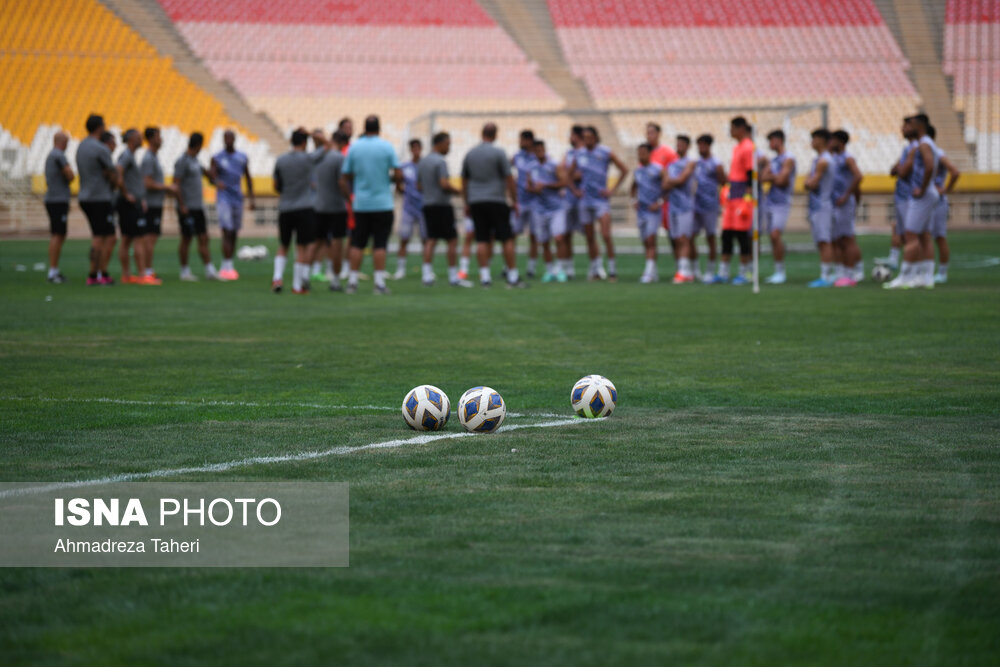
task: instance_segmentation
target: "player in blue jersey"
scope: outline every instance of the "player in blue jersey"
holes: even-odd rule
[[[890,253],[887,258],[876,259],[876,263],[886,264],[893,270],[898,269],[902,249],[904,233],[903,227],[904,223],[906,208],[910,199],[911,191],[909,180],[900,175],[903,165],[907,163],[910,152],[916,148],[917,143],[915,135],[908,121],[904,119],[901,132],[906,143],[899,159],[890,170],[890,175],[896,177],[894,198],[895,220],[892,233]]]
[[[234,267],[233,260],[239,232],[242,226],[243,206],[244,198],[240,180],[245,179],[246,183],[248,204],[251,211],[255,210],[255,197],[246,154],[235,149],[236,135],[231,129],[224,132],[224,149],[212,157],[209,173],[217,189],[216,207],[219,225],[222,232],[222,260],[219,276],[225,280],[237,280],[239,276]]]
[[[833,209],[832,191],[834,174],[833,158],[828,149],[830,134],[826,128],[818,128],[811,133],[812,148],[817,154],[813,161],[808,177],[805,182],[805,189],[809,192],[808,213],[813,240],[818,249],[821,265],[821,273],[819,278],[809,283],[809,287],[816,288],[832,287],[834,280],[834,257],[832,243]]]
[[[617,193],[628,174],[629,170],[625,163],[606,146],[599,143],[599,134],[595,127],[589,126],[584,129],[584,147],[577,157],[576,164],[581,176],[581,186],[582,196],[579,208],[581,220],[591,248],[591,262],[587,277],[592,280],[607,279],[611,281],[617,281],[617,272],[615,252],[611,230],[610,197]],[[600,229],[608,257],[608,268],[606,274],[600,255],[595,253],[597,249],[596,240],[593,244],[589,241],[595,237],[594,222],[600,222]],[[608,170],[612,163],[618,168],[619,175],[614,185],[608,189]]]
[[[663,170],[660,165],[651,161],[652,146],[648,143],[642,143],[637,150],[638,166],[634,172],[631,195],[635,203],[637,223],[640,238],[645,250],[645,267],[639,283],[648,284],[659,281],[657,266],[657,236],[661,223],[663,200]]]
[[[406,267],[407,246],[415,231],[419,233],[422,244],[427,242],[426,226],[423,213],[423,196],[418,186],[418,167],[422,152],[422,142],[418,139],[413,139],[408,143],[411,154],[411,160],[401,165],[403,180],[396,185],[397,193],[402,194],[403,203],[398,234],[399,244],[394,280],[399,280],[405,277]]]
[[[691,257],[691,247],[694,236],[694,191],[696,184],[694,174],[697,163],[686,156],[690,146],[690,138],[685,135],[677,135],[676,148],[678,158],[668,165],[663,176],[663,187],[668,193],[669,231],[675,242],[675,256],[677,260],[677,270],[673,278],[674,284],[694,283],[695,279]]]
[[[831,195],[834,203],[834,220],[832,236],[836,255],[840,261],[834,287],[846,287],[855,286],[863,277],[864,271],[862,254],[855,237],[855,220],[859,189],[863,176],[853,156],[846,150],[851,136],[843,129],[831,133],[830,150],[834,158],[834,181]]]
[[[529,176],[538,163],[535,152],[535,136],[531,129],[522,130],[519,136],[519,151],[512,156],[510,162],[512,168],[516,174],[516,181],[520,211],[511,210],[511,228],[515,237],[526,231],[529,237],[529,249],[526,274],[528,278],[535,278],[538,252],[538,244],[532,223],[534,195],[527,187]]]
[[[565,156],[562,163],[567,175],[566,201],[567,205],[566,214],[566,249],[567,253],[565,267],[567,278],[571,280],[575,278],[575,273],[573,243],[573,232],[586,233],[580,219],[579,205],[582,194],[580,187],[581,175],[576,163],[578,157],[583,150],[584,142],[583,137],[584,127],[580,125],[572,125],[569,141],[571,147]],[[588,250],[593,257],[599,252],[596,239],[592,236],[588,241]]]
[[[764,222],[762,226],[770,239],[774,264],[773,274],[765,281],[770,284],[783,284],[787,281],[784,264],[785,247],[782,237],[786,227],[791,208],[791,200],[796,174],[796,160],[785,148],[785,133],[778,128],[767,135],[769,147],[776,154],[771,160],[767,161],[760,178],[761,182],[770,184],[770,188],[764,201]]]
[[[533,194],[532,231],[538,243],[542,246],[545,265],[544,282],[567,282],[565,269],[566,259],[566,202],[563,192],[566,186],[566,172],[563,166],[547,156],[544,141],[536,140],[534,146],[536,163],[529,176],[526,190]],[[554,258],[551,246],[553,239],[556,244],[556,254]]]
[[[934,278],[933,246],[931,236],[931,224],[934,212],[940,200],[940,195],[934,183],[934,177],[940,164],[937,146],[928,134],[929,120],[924,113],[906,119],[917,139],[917,147],[908,154],[906,163],[899,170],[900,176],[908,178],[911,189],[911,197],[907,205],[904,220],[904,244],[903,260],[899,275],[893,280],[882,286],[887,289],[894,289],[918,287],[934,288]]]
[[[953,191],[961,172],[947,157],[944,151],[938,147],[938,157],[939,165],[934,178],[935,186],[941,194],[941,198],[934,212],[932,223],[932,236],[938,251],[938,269],[934,276],[934,283],[939,284],[947,282],[950,250],[947,239],[947,227],[950,211],[950,205],[947,195]],[[929,126],[928,133],[932,140],[936,138],[936,132],[934,126]]]
[[[695,275],[699,273],[697,250],[697,235],[705,232],[709,253],[702,279],[707,285],[716,282],[717,236],[718,221],[721,211],[719,188],[727,182],[725,170],[721,163],[710,153],[714,138],[709,134],[702,134],[696,141],[700,158],[696,163],[694,175],[697,184],[694,207],[694,228],[691,243],[690,257]]]

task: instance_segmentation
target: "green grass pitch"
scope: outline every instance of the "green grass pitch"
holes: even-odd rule
[[[414,271],[387,297],[372,296],[369,282],[353,297],[318,290],[308,297],[269,294],[270,262],[241,264],[238,284],[178,283],[173,239],[161,242],[157,261],[164,287],[84,288],[85,243],[69,242],[63,256],[70,284],[50,287],[31,265],[44,259],[44,242],[4,242],[0,248],[0,481],[75,480],[409,438],[398,408],[406,391],[421,382],[439,385],[455,402],[466,388],[485,383],[503,393],[514,425],[571,415],[568,393],[577,377],[599,372],[616,382],[620,403],[610,420],[463,438],[166,479],[343,481],[351,484],[351,567],[342,569],[14,569],[0,570],[0,663],[7,665],[245,665],[312,664],[461,665],[777,665],[996,665],[1000,660],[1000,265],[1000,235],[954,233],[951,283],[931,291],[887,292],[868,282],[856,289],[815,291],[803,287],[818,271],[815,254],[789,257],[790,285],[753,295],[745,287],[636,285],[642,259],[623,256],[620,284],[534,285],[530,290],[422,288]],[[866,257],[886,254],[886,238],[864,238]]]

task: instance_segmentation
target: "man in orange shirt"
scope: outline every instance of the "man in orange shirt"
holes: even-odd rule
[[[729,263],[733,253],[734,242],[738,242],[740,247],[740,272],[732,282],[735,286],[749,284],[748,270],[750,266],[752,249],[750,232],[752,225],[752,213],[753,203],[745,200],[745,196],[751,196],[751,184],[755,153],[750,126],[744,117],[740,116],[732,119],[730,127],[730,135],[737,143],[733,151],[729,174],[729,191],[723,218],[722,249],[718,282],[728,282]]]
[[[665,173],[668,166],[678,159],[678,155],[670,146],[661,143],[661,126],[654,122],[648,122],[646,128],[647,143],[651,146],[650,162],[659,165]],[[664,196],[661,223],[663,227],[667,232],[676,257],[676,244],[673,235],[670,231],[669,218],[669,200]]]

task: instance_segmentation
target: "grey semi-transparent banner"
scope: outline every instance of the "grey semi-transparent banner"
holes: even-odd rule
[[[0,567],[345,567],[349,565],[349,486],[345,483],[305,482],[128,482],[66,488],[64,483],[0,483]]]

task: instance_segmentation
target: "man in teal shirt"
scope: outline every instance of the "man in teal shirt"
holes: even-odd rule
[[[354,196],[353,208],[355,219],[355,226],[351,233],[349,261],[350,271],[346,293],[353,294],[357,291],[359,269],[369,238],[373,238],[374,290],[376,294],[389,294],[386,284],[386,247],[392,229],[394,212],[393,185],[403,180],[396,152],[390,143],[379,137],[380,125],[378,117],[373,115],[365,119],[365,133],[351,145],[341,171],[340,186],[346,197]]]

